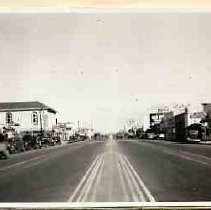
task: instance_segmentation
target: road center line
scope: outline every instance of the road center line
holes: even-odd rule
[[[100,168],[100,167],[102,164],[103,156],[101,155],[102,156],[98,159],[97,163],[93,169],[85,185],[84,186],[82,191],[80,195],[77,200],[78,201],[85,202],[87,198],[88,194],[89,194],[94,181],[99,175],[98,173],[97,173]]]
[[[123,171],[120,165],[119,161],[117,161],[118,168],[120,179],[121,185],[123,190],[124,196],[124,201],[128,202],[129,200],[129,198],[128,193],[127,193],[125,184],[123,176]]]
[[[137,201],[141,201],[144,202],[145,200],[144,196],[142,191],[140,190],[139,185],[135,179],[134,175],[133,174],[127,164],[123,156],[124,155],[120,155],[123,157],[123,161],[122,162],[128,174],[133,185],[133,193],[136,195]]]
[[[139,176],[135,170],[132,165],[129,161],[127,157],[124,155],[123,156],[129,167],[133,173],[133,174],[136,178],[141,187],[142,187],[143,191],[145,194],[147,198],[150,202],[155,202],[155,199],[152,195],[149,190]]]
[[[96,156],[96,157],[89,168],[88,169],[85,174],[82,178],[80,182],[75,190],[68,200],[68,202],[73,202],[77,194],[78,193],[79,193],[81,189],[85,182],[86,182],[87,178],[90,174],[97,162],[99,158],[99,155]]]
[[[130,193],[130,194],[132,197],[133,201],[136,201],[137,203],[138,199],[136,193],[134,191],[134,186],[130,177],[127,170],[124,165],[123,163],[123,159],[121,155],[119,155],[119,160],[118,160],[122,168],[123,173],[125,177],[125,181],[126,181],[129,187]]]
[[[102,176],[102,173],[104,164],[104,160],[103,158],[102,163],[100,167],[99,173],[97,177],[97,179],[94,186],[93,187],[93,191],[91,199],[91,201],[95,201],[96,197],[97,188],[99,184],[101,176]]]
[[[93,168],[97,162],[97,161],[99,157],[99,155],[96,156],[96,157],[89,168],[88,169],[85,174],[82,178],[75,190],[68,200],[69,202],[73,202],[74,198],[75,200],[76,195],[80,190],[87,179],[87,178],[90,174]]]

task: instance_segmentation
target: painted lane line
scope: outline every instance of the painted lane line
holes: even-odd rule
[[[148,194],[149,190],[144,187],[146,185],[143,185],[143,181],[142,181],[137,173],[125,155],[123,157],[127,165],[126,167],[127,167],[131,174],[131,177],[133,177],[133,183],[135,183],[136,189],[138,193],[139,194],[140,194],[142,198],[140,199],[145,202],[150,200],[151,198],[151,192],[149,196]],[[134,179],[135,177],[135,181]]]
[[[111,154],[106,157],[108,157],[107,159],[109,160],[110,170],[110,172],[109,170],[111,176],[110,177],[110,187],[108,189],[108,202],[111,202],[113,199],[113,195],[114,187],[113,189],[114,183],[114,177],[113,164],[113,160],[114,154],[111,146],[110,150],[111,148]]]
[[[121,168],[119,161],[117,161],[118,168],[120,179],[121,184],[124,196],[124,201],[128,202],[129,201],[129,197],[127,192],[126,189],[125,183],[124,180],[122,172],[123,174],[123,170]]]
[[[93,187],[93,192],[91,197],[91,201],[95,202],[94,201],[96,200],[96,196],[97,188],[99,185],[102,174],[103,169],[104,165],[104,160],[103,158],[102,163],[100,167],[99,173],[97,177],[97,179],[94,186]]]
[[[96,173],[96,168],[98,168],[100,163],[101,157],[101,155],[100,155],[98,160],[97,161],[97,162],[93,168],[85,183],[81,189],[79,194],[76,200],[76,202],[82,202],[87,192],[89,184],[93,178],[94,177],[95,179]]]
[[[134,194],[136,191],[136,194],[138,201],[144,202],[146,201],[144,197],[144,194],[141,189],[139,184],[134,176],[133,172],[131,170],[128,166],[126,162],[127,161],[123,161],[123,163],[126,169],[133,184]]]
[[[98,159],[99,159],[99,155],[96,156],[96,157],[89,168],[88,169],[85,174],[82,178],[78,185],[74,191],[73,193],[68,200],[68,202],[73,202],[76,196],[81,189],[85,182],[86,182],[87,178],[90,174],[93,168],[96,164]]]
[[[95,160],[94,160],[92,165],[91,166],[88,170],[84,177],[82,178],[83,182],[80,188],[78,188],[78,195],[74,197],[76,198],[73,200],[77,202],[81,199],[85,192],[87,183],[92,175],[93,171],[98,163],[100,158],[99,154]],[[86,179],[83,179],[84,178]],[[80,186],[80,183],[79,184]]]
[[[155,198],[153,197],[151,193],[142,180],[136,171],[133,167],[131,163],[130,163],[128,159],[124,154],[124,158],[134,175],[138,181],[138,182],[142,188],[147,198],[150,202],[155,202]]]
[[[129,187],[130,194],[133,201],[138,201],[138,199],[135,193],[134,194],[133,184],[129,176],[127,171],[124,166],[122,162],[122,159],[120,159],[118,160],[121,166],[123,173],[125,177],[126,182]]]
[[[84,193],[81,193],[82,196],[78,198],[77,202],[78,201],[85,202],[87,198],[88,194],[89,195],[91,188],[93,185],[93,183],[96,179],[98,175],[98,173],[97,173],[100,168],[101,164],[102,166],[102,161],[103,157],[102,155],[99,160],[98,161],[98,162],[93,169],[91,174],[89,178],[86,183],[86,185],[84,185],[83,192]]]
[[[133,190],[134,188],[133,193],[137,194],[136,195],[137,201],[142,201],[142,202],[146,201],[144,197],[143,192],[140,190],[139,185],[134,176],[132,172],[131,171],[131,170],[128,166],[123,156],[121,154],[121,157],[123,157],[123,164],[128,173],[130,178],[133,185]]]

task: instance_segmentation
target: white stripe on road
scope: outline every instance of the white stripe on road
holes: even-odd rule
[[[155,198],[154,198],[149,190],[144,183],[140,177],[137,173],[135,169],[134,169],[132,165],[129,161],[127,157],[125,155],[123,156],[129,167],[133,173],[134,176],[137,180],[139,184],[142,188],[142,190],[145,194],[147,199],[151,202],[155,202]]]
[[[102,164],[102,158],[104,157],[100,156],[100,157],[97,162],[97,163],[92,171],[92,172],[89,177],[85,185],[84,186],[82,191],[80,195],[77,200],[77,202],[85,202],[87,198],[88,194],[89,194],[94,181],[96,178],[97,177],[100,175],[97,173],[100,168]]]
[[[123,156],[121,154],[122,164],[125,169],[126,173],[127,173],[129,178],[128,180],[130,180],[132,184],[131,184],[133,189],[132,192],[133,197],[135,198],[134,201],[141,201],[145,202],[146,201],[144,197],[143,193],[139,187],[139,183],[136,180],[133,174],[127,164]]]
[[[129,200],[137,202],[139,201],[144,202],[148,201],[152,202],[156,202],[154,198],[147,187],[146,187],[144,183],[126,156],[116,152],[108,152],[108,154],[106,153],[98,155],[96,157],[88,169],[71,196],[68,200],[70,202],[79,202],[96,201],[96,197],[98,192],[105,192],[100,188],[104,187],[98,184],[101,182],[102,175],[102,171],[106,173],[106,170],[103,171],[104,163],[108,159],[105,159],[105,154],[114,155],[116,156],[116,161],[117,165],[118,173],[120,177],[120,186],[122,186],[124,197],[124,201],[131,201]],[[107,200],[110,193],[107,191],[108,197],[104,199]],[[116,186],[111,186],[114,187]],[[113,196],[115,195],[110,195]]]
[[[127,202],[129,201],[129,198],[128,193],[127,193],[125,184],[124,179],[122,172],[121,166],[118,160],[117,162],[118,168],[120,179],[121,185],[123,190],[124,196],[124,201]]]
[[[96,195],[97,187],[99,184],[102,174],[104,164],[104,160],[103,158],[102,163],[100,167],[99,174],[97,175],[97,179],[94,186],[93,187],[93,192],[91,197],[91,201],[95,201],[96,199]]]
[[[69,202],[73,202],[77,197],[77,194],[81,191],[84,184],[86,183],[87,179],[90,175],[97,162],[99,158],[99,155],[96,156],[96,157],[89,168],[88,169],[85,174],[82,178],[79,184],[75,190],[72,195],[68,200]]]
[[[125,182],[126,182],[128,187],[130,188],[127,190],[128,196],[128,198],[130,194],[130,196],[132,199],[132,200],[136,202],[137,200],[138,202],[138,198],[136,194],[135,193],[134,186],[130,177],[128,173],[127,168],[125,168],[123,163],[121,162],[123,162],[121,158],[119,161],[119,163],[120,163],[123,175],[125,178]]]

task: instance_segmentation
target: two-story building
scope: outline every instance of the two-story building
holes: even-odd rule
[[[13,127],[18,133],[26,131],[32,132],[35,131],[51,131],[56,124],[57,122],[56,115],[57,111],[54,109],[40,102],[36,101],[31,101],[33,102],[12,102],[0,103],[0,130],[1,130]]]

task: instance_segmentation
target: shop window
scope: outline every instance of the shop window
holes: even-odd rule
[[[11,124],[12,122],[12,113],[8,112],[7,114],[6,112],[6,122],[7,124]]]
[[[38,123],[38,113],[37,112],[33,112],[32,115],[32,123],[35,125],[39,124]]]

